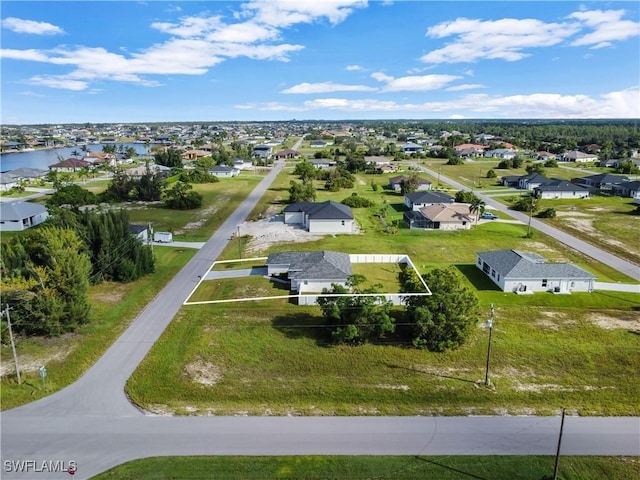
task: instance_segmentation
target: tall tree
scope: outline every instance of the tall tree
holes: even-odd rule
[[[468,338],[478,320],[478,299],[463,283],[461,278],[452,267],[442,269],[435,269],[422,276],[432,293],[430,296],[411,296],[406,298],[406,318],[412,332],[412,341],[415,346],[421,348],[426,348],[432,351],[443,351],[456,348],[464,343]],[[406,281],[403,290],[408,291],[420,291],[421,283],[415,279]]]
[[[485,210],[486,205],[484,201],[476,197],[472,201],[469,206],[469,210],[470,214],[475,215],[475,221],[476,227],[478,223],[479,217]]]

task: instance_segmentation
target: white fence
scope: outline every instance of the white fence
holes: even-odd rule
[[[593,285],[594,290],[602,290],[623,292],[634,293],[640,293],[640,284],[626,284],[614,283],[598,282],[594,282]]]
[[[351,254],[349,255],[351,263],[411,263],[407,255],[401,254]]]

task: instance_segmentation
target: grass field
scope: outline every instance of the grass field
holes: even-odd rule
[[[470,479],[485,480],[542,480],[546,475],[551,478],[554,468],[554,457],[546,456],[368,456],[292,456],[272,457],[228,456],[224,457],[154,457],[127,463],[96,476],[93,480],[156,480],[165,479],[200,480],[213,478],[220,480],[313,479],[354,480],[358,479],[421,480],[427,479],[450,480]],[[595,457],[562,456],[559,461],[558,478],[562,480],[634,480],[640,477],[640,463],[636,457]]]
[[[1,408],[4,410],[33,401],[50,394],[68,385],[74,381],[99,358],[135,317],[157,293],[188,261],[194,254],[194,250],[163,247],[155,248],[156,258],[156,272],[135,282],[124,284],[117,284],[110,282],[91,287],[90,292],[92,307],[92,321],[79,329],[76,333],[54,338],[34,337],[17,339],[17,349],[21,368],[22,384],[18,385],[14,374],[2,377]],[[48,373],[45,389],[38,374],[39,365],[46,365]],[[2,364],[12,364],[11,354],[7,347],[3,346]]]
[[[640,386],[634,380],[640,361],[638,341],[640,299],[637,295],[547,296],[557,304],[545,306],[523,304],[496,292],[496,320],[494,324],[491,375],[494,389],[483,388],[488,334],[481,321],[467,345],[455,351],[440,354],[417,350],[393,335],[378,344],[357,347],[329,346],[318,307],[300,307],[283,300],[217,305],[197,305],[184,307],[126,385],[129,396],[142,407],[156,413],[236,415],[390,415],[551,414],[564,405],[573,413],[584,415],[637,415]],[[482,315],[489,316],[487,298],[481,298]]]

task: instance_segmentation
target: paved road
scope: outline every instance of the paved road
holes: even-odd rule
[[[531,222],[531,227],[552,237],[571,248],[576,250],[640,282],[640,266],[634,264],[611,254],[607,252],[536,219],[532,217]],[[523,213],[512,210],[490,197],[475,190],[476,196],[485,202],[485,204],[493,208],[517,219],[526,224],[529,222],[529,216]],[[441,182],[446,183],[459,190],[469,190],[469,188],[459,183],[440,174],[439,177]],[[421,170],[435,177],[439,173],[414,163],[412,166]]]
[[[507,454],[553,454],[559,423],[558,417],[197,417],[162,417],[146,415],[128,401],[123,389],[127,380],[175,315],[201,276],[205,274],[276,175],[284,166],[279,161],[273,170],[256,188],[185,267],[143,311],[123,334],[79,380],[65,389],[39,401],[2,413],[0,421],[2,446],[2,478],[44,479],[69,477],[67,473],[16,472],[12,462],[31,461],[42,471],[42,462],[78,462],[78,472],[74,478],[86,478],[128,460],[155,455],[233,454],[242,455],[327,454],[475,454],[484,455]],[[563,454],[640,455],[640,418],[581,418],[567,418],[563,443]]]

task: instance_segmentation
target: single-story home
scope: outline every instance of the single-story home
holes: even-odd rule
[[[147,242],[149,239],[149,231],[148,226],[144,225],[134,224],[129,224],[129,230],[132,236],[138,239],[142,242]]]
[[[416,211],[405,212],[404,217],[405,221],[411,229],[415,228],[446,230],[455,230],[470,229],[473,223],[473,219],[469,210],[469,204],[455,203],[437,203],[432,205],[426,206]]]
[[[427,206],[439,203],[452,203],[456,200],[454,197],[445,193],[436,191],[424,191],[422,192],[413,192],[404,195],[404,204],[411,210],[415,211]]]
[[[533,190],[533,189],[549,182],[551,180],[546,177],[537,173],[531,173],[526,175],[522,176],[518,179],[518,188],[525,190]]]
[[[284,210],[284,220],[285,224],[300,224],[311,233],[328,233],[332,234],[349,233],[353,233],[354,229],[354,217],[350,207],[333,201],[327,201],[323,202],[299,202],[288,205]]]
[[[332,168],[336,167],[337,163],[336,161],[325,158],[321,158],[317,159],[313,158],[308,160],[308,162],[316,168],[319,169],[325,169]]]
[[[484,157],[489,157],[503,159],[512,159],[516,157],[516,153],[514,150],[507,148],[502,148],[500,149],[488,150],[484,152]]]
[[[197,149],[190,149],[192,150],[187,150],[181,154],[182,159],[187,160],[197,160],[197,159],[211,156],[211,152],[209,151]]]
[[[47,219],[49,215],[45,206],[34,203],[19,201],[7,202],[0,203],[0,231],[21,231],[42,223]]]
[[[253,146],[252,155],[253,157],[257,157],[263,159],[267,159],[271,158],[272,154],[272,147],[268,145],[262,144],[261,144]]]
[[[331,144],[327,141],[321,140],[312,140],[310,143],[310,147],[313,148],[324,148],[330,145]]]
[[[533,193],[537,198],[546,199],[556,199],[585,198],[589,198],[589,190],[566,180],[558,179],[553,179],[546,183],[538,186],[533,189]]]
[[[635,200],[640,198],[640,181],[631,181],[627,182],[623,182],[616,184],[612,185],[611,190],[614,195],[623,197],[627,197],[631,198]]]
[[[561,156],[561,160],[565,162],[574,162],[581,163],[596,162],[600,159],[597,155],[585,153],[578,150],[573,150],[566,153]]]
[[[583,177],[579,177],[571,179],[571,182],[591,190],[611,192],[613,185],[630,181],[629,177],[622,175],[616,175],[608,173],[603,173]]]
[[[477,253],[477,259],[476,266],[503,291],[508,292],[524,293],[543,292],[547,291],[556,293],[589,292],[593,290],[595,276],[587,271],[568,263],[547,263],[545,258],[535,253],[512,250],[498,250]]]
[[[43,178],[47,174],[47,170],[40,169],[36,168],[26,167],[21,167],[14,170],[7,172],[20,180],[26,180],[28,181],[36,179]]]
[[[19,186],[19,178],[16,176],[9,172],[2,172],[0,175],[0,191],[8,191],[15,187]]]
[[[274,276],[285,275],[290,284],[290,289],[300,294],[305,293],[319,293],[325,289],[331,289],[333,284],[337,284],[346,288],[348,279],[353,273],[349,254],[329,251],[301,252],[290,252],[271,253],[266,260],[268,276]]]
[[[424,150],[423,146],[417,144],[412,142],[409,142],[404,144],[400,147],[403,153],[410,155],[412,155],[415,153],[423,152]]]
[[[274,155],[276,159],[292,159],[298,157],[299,155],[297,151],[292,149],[284,149],[279,151]]]
[[[49,169],[61,172],[74,172],[79,170],[83,168],[90,168],[93,164],[90,162],[82,159],[74,158],[68,158],[57,163],[49,165]]]
[[[536,156],[537,160],[544,160],[542,161],[550,160],[554,160],[556,159],[556,155],[550,152],[546,151],[538,151],[537,153],[536,151]]]
[[[408,181],[411,177],[404,175],[389,177],[389,187],[393,190],[399,192],[402,190],[402,185]],[[432,182],[426,179],[422,178],[418,178],[418,183],[416,191],[426,191],[432,189]]]
[[[239,175],[240,170],[234,167],[231,167],[227,165],[216,165],[209,170],[210,174],[219,178],[230,178]]]
[[[253,168],[253,164],[251,160],[242,159],[238,158],[234,158],[233,161],[233,167],[239,170],[249,170]]]

